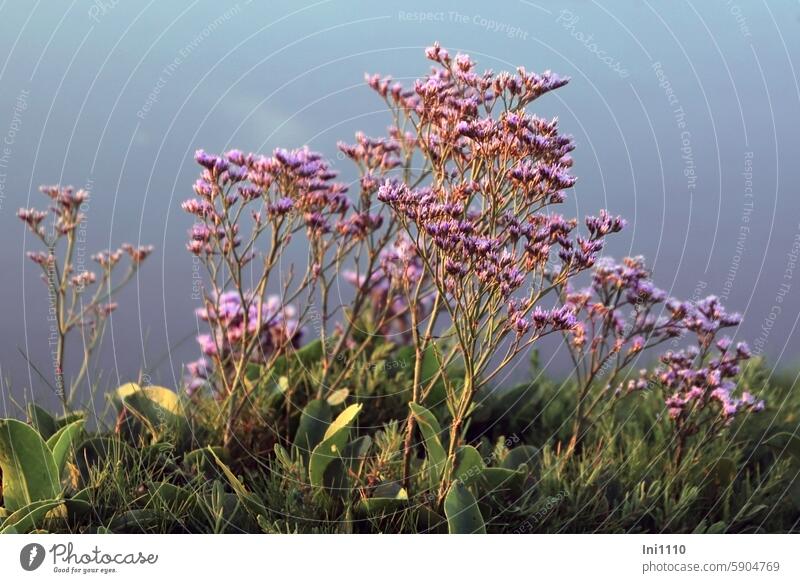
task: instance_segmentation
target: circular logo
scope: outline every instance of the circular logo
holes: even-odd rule
[[[41,544],[35,543],[29,543],[23,547],[20,553],[20,563],[23,569],[27,571],[33,571],[40,567],[45,558],[45,549]]]

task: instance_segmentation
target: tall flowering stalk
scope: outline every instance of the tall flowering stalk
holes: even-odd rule
[[[351,372],[346,365],[333,379],[328,374],[336,360],[344,365],[346,350],[348,362],[353,362],[375,342],[375,335],[395,341],[416,333],[418,320],[424,319],[424,298],[430,298],[430,282],[425,280],[416,248],[408,239],[398,234],[398,221],[396,216],[385,217],[375,210],[375,198],[382,183],[391,177],[413,182],[420,182],[429,172],[428,167],[412,168],[415,139],[404,130],[399,119],[395,118],[395,125],[390,127],[388,137],[372,138],[360,132],[356,134],[354,144],[339,142],[338,147],[357,167],[359,174],[359,194],[356,201],[354,214],[346,225],[352,226],[371,225],[367,231],[357,227],[355,234],[360,239],[353,252],[353,268],[344,272],[344,278],[355,287],[355,294],[349,306],[344,307],[345,324],[340,325],[335,341],[330,343],[323,365],[322,386],[330,393],[334,392]],[[344,228],[343,233],[350,234],[351,230]]]
[[[411,403],[419,403],[441,378],[441,372],[422,384],[422,366],[425,352],[431,345],[433,333],[440,310],[440,292],[425,273],[417,243],[404,236],[397,236],[400,217],[393,213],[389,216],[384,237],[375,242],[368,240],[365,250],[366,260],[356,257],[356,265],[366,264],[364,270],[345,274],[357,288],[352,314],[359,314],[365,303],[370,304],[373,329],[385,334],[391,334],[392,339],[410,340],[415,351]],[[367,78],[368,83],[375,88],[389,106],[392,113],[392,124],[387,138],[369,138],[360,133],[356,137],[357,141],[354,145],[339,144],[340,150],[358,165],[360,173],[361,205],[371,205],[375,196],[386,182],[399,182],[415,186],[428,179],[432,171],[430,162],[426,157],[417,162],[418,137],[407,115],[399,108],[393,107],[392,102],[404,94],[402,87],[388,80],[373,76]],[[403,483],[409,488],[409,471],[415,418],[409,413],[406,420],[406,432],[404,448]],[[342,343],[350,337],[346,329],[341,338]],[[356,353],[370,341],[366,338]],[[388,247],[391,236],[396,240]],[[355,320],[351,316],[348,326]]]
[[[452,57],[437,44],[425,52],[436,65],[431,73],[408,90],[386,78],[368,76],[368,84],[386,100],[392,112],[416,137],[417,150],[430,169],[430,179],[420,186],[400,181],[385,181],[377,198],[390,206],[412,240],[436,289],[441,308],[447,313],[455,341],[454,352],[463,362],[465,376],[463,388],[449,387],[447,403],[451,416],[448,458],[452,468],[464,423],[472,410],[474,395],[481,385],[491,380],[520,352],[548,333],[572,329],[577,323],[569,305],[543,309],[542,302],[551,291],[594,264],[606,234],[622,229],[622,220],[604,213],[589,220],[601,226],[583,235],[576,234],[577,221],[550,212],[548,208],[561,202],[576,179],[570,175],[572,140],[558,133],[557,120],[544,120],[526,112],[526,107],[539,96],[564,85],[568,81],[552,74],[537,75],[519,68],[516,73],[475,72],[475,63],[464,53]],[[440,498],[446,492],[451,476],[445,475],[440,488]],[[449,355],[439,361],[445,367]],[[492,358],[501,350],[499,362]]]
[[[666,393],[665,404],[675,431],[675,460],[683,459],[688,438],[703,432],[703,442],[710,440],[741,411],[760,411],[765,404],[747,392],[736,398],[734,380],[740,372],[740,364],[751,356],[747,346],[740,342],[734,349],[728,337],[716,339],[720,330],[738,325],[741,316],[727,313],[716,297],[712,296],[698,302],[684,302],[668,298],[665,292],[655,287],[641,257],[627,258],[619,264],[606,257],[594,267],[591,286],[575,292],[567,282],[560,290],[564,305],[570,306],[579,323],[564,336],[574,364],[574,377],[578,387],[569,452],[575,451],[589,429],[613,409],[618,402],[629,395],[661,386]],[[675,342],[688,335],[695,337],[696,343],[684,349],[666,351],[659,358],[661,366],[651,370],[645,368],[631,374],[631,367],[650,350],[668,341]]]
[[[99,252],[92,256],[98,267],[96,271],[76,263],[79,228],[86,218],[81,211],[82,205],[88,201],[88,191],[57,185],[40,187],[40,191],[51,200],[48,211],[41,211],[34,208],[20,208],[17,215],[42,244],[45,250],[28,252],[27,257],[42,268],[42,279],[47,287],[55,324],[56,345],[54,355],[55,389],[65,409],[69,409],[72,397],[88,372],[93,354],[101,341],[108,317],[118,306],[111,299],[137,272],[141,264],[153,251],[153,247],[124,244],[117,250]],[[83,352],[80,368],[70,380],[65,378],[67,338],[75,330],[80,330]],[[121,277],[115,275],[124,255],[128,257],[128,268]]]
[[[208,284],[199,317],[210,325],[210,333],[198,337],[204,357],[188,366],[187,388],[192,392],[203,385],[214,385],[229,409],[225,443],[232,438],[235,421],[252,394],[243,381],[248,363],[260,363],[268,370],[280,356],[299,344],[303,330],[311,327],[322,343],[321,374],[315,379],[317,399],[331,395],[352,375],[349,365],[366,352],[379,335],[406,325],[411,309],[401,297],[410,286],[425,287],[415,279],[414,247],[397,238],[397,219],[386,219],[374,209],[374,197],[382,180],[391,175],[412,178],[411,160],[413,144],[396,128],[388,138],[371,138],[359,133],[354,144],[339,143],[339,148],[360,170],[359,191],[354,201],[347,198],[345,185],[334,181],[336,174],[320,155],[305,148],[291,151],[276,149],[271,156],[245,154],[235,149],[219,157],[197,151],[196,160],[204,169],[194,188],[197,196],[184,202],[183,209],[196,217],[187,247],[206,267]],[[284,251],[294,237],[303,236],[308,248],[307,267],[302,275],[278,269]],[[334,304],[330,291],[348,261],[355,267],[344,275],[356,286],[355,296],[349,305]],[[358,328],[369,310],[372,331],[366,334]],[[344,321],[331,328],[330,321],[339,313]],[[268,290],[277,288],[279,292],[267,297]]]
[[[686,349],[665,352],[660,358],[661,365],[647,377],[650,382],[662,388],[666,395],[665,403],[674,427],[674,457],[676,464],[680,464],[686,453],[688,439],[698,435],[700,447],[712,440],[741,413],[754,413],[764,410],[765,403],[746,391],[736,394],[736,380],[740,373],[742,364],[752,356],[746,343],[741,342],[734,344],[729,337],[718,337],[722,329],[738,325],[741,320],[740,314],[727,313],[716,296],[709,297],[691,306],[677,304],[672,308],[685,316],[684,321],[687,332],[693,336],[695,342]]]
[[[212,333],[197,338],[209,362],[195,362],[189,371],[209,376],[212,370],[227,410],[224,440],[227,445],[231,442],[237,418],[249,399],[250,393],[244,382],[247,363],[259,362],[269,365],[297,343],[301,325],[307,319],[312,302],[308,301],[321,281],[324,293],[329,274],[347,253],[355,238],[349,238],[343,243],[334,236],[334,229],[342,229],[349,206],[345,185],[334,181],[336,174],[318,153],[303,148],[295,150],[276,149],[272,156],[248,155],[234,149],[221,156],[210,155],[199,149],[195,159],[204,170],[194,186],[196,197],[183,202],[183,209],[195,217],[187,249],[200,258],[208,273],[203,306],[197,314],[211,325]],[[308,244],[307,264],[303,274],[295,274],[292,264],[287,271],[278,269],[281,253],[298,233],[304,233]],[[288,306],[298,300],[306,300],[304,309],[298,313]],[[269,287],[279,288],[278,296],[266,298]],[[269,242],[265,250],[258,248],[265,238]]]
[[[560,294],[565,304],[571,307],[579,323],[564,337],[574,365],[574,379],[578,388],[569,451],[574,451],[590,427],[612,409],[618,399],[642,387],[642,382],[626,385],[626,391],[621,386],[630,367],[644,352],[680,335],[684,329],[684,315],[674,302],[667,304],[674,309],[665,309],[666,293],[654,286],[642,257],[626,258],[620,265],[607,258],[600,260],[594,268],[590,287],[576,291],[568,282],[561,287]],[[586,222],[590,231],[604,228],[603,223],[590,221]],[[660,315],[665,310],[668,316]]]

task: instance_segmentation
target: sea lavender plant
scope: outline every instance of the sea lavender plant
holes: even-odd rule
[[[694,336],[695,344],[685,349],[665,352],[660,358],[661,366],[648,376],[648,380],[662,387],[667,396],[665,401],[669,417],[674,425],[674,457],[676,464],[680,464],[685,455],[688,438],[698,435],[700,447],[712,440],[741,413],[758,412],[764,409],[765,403],[746,391],[736,396],[736,379],[740,374],[742,364],[753,356],[745,342],[734,344],[729,337],[718,337],[720,330],[737,325],[742,321],[740,315],[727,313],[716,296],[710,296],[695,304],[672,303],[669,308],[675,315],[683,317],[685,329]]]
[[[621,387],[629,368],[646,351],[683,333],[683,317],[679,311],[673,310],[666,316],[660,316],[668,294],[654,286],[642,257],[628,257],[620,265],[609,258],[602,258],[594,268],[590,287],[576,291],[572,289],[571,281],[564,283],[560,294],[565,305],[570,307],[577,319],[577,324],[564,336],[574,367],[574,379],[578,388],[569,451],[575,451],[588,428],[610,411],[620,397],[624,397],[642,386],[642,381]],[[590,231],[607,228],[603,218],[586,222]]]
[[[370,296],[374,299],[381,284],[374,279],[375,269],[394,270],[407,258],[397,253],[403,243],[395,242],[393,260],[387,247],[396,238],[396,220],[387,221],[371,207],[380,179],[397,170],[410,177],[407,143],[394,138],[372,139],[358,133],[355,145],[339,144],[340,148],[361,170],[360,191],[355,203],[347,199],[345,185],[334,181],[336,174],[321,156],[305,148],[292,151],[276,149],[272,156],[244,154],[236,149],[217,157],[198,150],[196,160],[204,169],[194,188],[197,197],[186,201],[182,207],[197,218],[187,246],[206,265],[208,285],[199,317],[209,323],[212,332],[198,337],[205,358],[189,365],[187,388],[192,391],[206,383],[216,387],[228,410],[225,443],[231,440],[236,419],[248,401],[252,388],[245,387],[244,376],[249,363],[259,363],[267,370],[290,349],[297,347],[303,327],[312,327],[322,346],[320,377],[314,379],[318,399],[334,393],[351,372],[347,364],[363,353],[374,339],[370,333],[355,341],[355,327]],[[346,260],[355,261],[354,281],[360,282],[350,306],[332,305],[330,291]],[[276,269],[293,236],[303,235],[308,249],[306,271],[298,276],[291,265],[287,274]],[[407,314],[396,301],[387,302],[377,328],[396,326]],[[331,329],[331,318],[342,311],[346,321]],[[265,300],[269,288],[280,288],[278,293]],[[341,370],[331,376],[335,363]],[[241,238],[247,228],[249,236]]]
[[[416,335],[422,300],[430,296],[430,282],[421,276],[420,261],[414,245],[406,239],[398,236],[398,220],[394,215],[387,217],[375,212],[375,197],[381,184],[390,177],[397,177],[408,182],[419,183],[429,172],[426,165],[416,169],[411,166],[415,147],[415,137],[401,129],[401,121],[395,117],[395,125],[391,125],[386,138],[371,138],[360,132],[356,134],[354,144],[339,142],[338,149],[357,166],[359,174],[359,193],[349,225],[371,225],[371,229],[365,231],[359,227],[356,231],[359,241],[352,254],[354,269],[344,271],[344,278],[355,286],[355,294],[349,306],[344,307],[345,324],[338,326],[337,338],[326,351],[320,387],[333,394],[347,377],[349,367],[343,366],[341,372],[333,378],[327,377],[334,361],[344,364],[354,361],[374,344],[376,335],[385,337],[388,332],[394,340],[410,333]],[[350,352],[345,360],[343,350]],[[364,324],[365,330],[356,329]]]
[[[599,226],[582,236],[576,234],[577,221],[549,212],[549,207],[564,201],[564,192],[576,182],[570,174],[572,139],[558,133],[557,120],[544,120],[526,112],[526,107],[539,96],[564,85],[568,81],[549,72],[539,76],[519,68],[516,73],[478,73],[470,57],[461,53],[453,58],[437,44],[426,50],[427,57],[437,65],[410,90],[377,75],[367,77],[368,84],[385,99],[395,117],[413,132],[420,155],[430,169],[430,179],[423,185],[412,185],[400,180],[385,180],[377,198],[389,205],[414,243],[451,324],[455,340],[453,351],[439,360],[443,368],[456,353],[463,363],[465,374],[463,389],[448,391],[447,403],[451,416],[448,458],[452,467],[461,437],[461,429],[471,411],[476,390],[497,375],[517,354],[547,333],[572,329],[577,323],[569,305],[543,310],[540,302],[555,288],[594,264],[607,234],[621,230],[624,221],[604,213],[588,221]],[[445,474],[440,489],[440,498],[445,495],[451,477]],[[505,349],[498,363],[492,359],[503,345]]]
[[[621,265],[606,257],[594,267],[591,286],[574,292],[567,281],[561,293],[565,305],[570,306],[579,321],[564,337],[574,365],[574,376],[578,389],[569,452],[574,451],[592,425],[609,413],[622,398],[661,385],[670,393],[665,402],[675,427],[676,460],[682,456],[687,438],[703,429],[711,438],[741,410],[759,411],[764,404],[745,392],[739,399],[732,396],[735,385],[731,380],[739,374],[741,361],[749,358],[749,351],[743,342],[731,351],[729,338],[714,339],[720,329],[737,325],[741,317],[726,312],[716,297],[711,296],[699,302],[684,302],[667,298],[667,294],[654,285],[641,257],[623,259]],[[669,340],[676,342],[687,334],[694,334],[698,345],[675,351],[669,350],[659,358],[663,366],[654,370],[642,369],[631,375],[630,369],[645,353]],[[719,354],[713,355],[715,347]]]
[[[91,256],[98,266],[99,273],[80,264],[76,265],[80,230],[85,218],[80,208],[88,201],[89,194],[86,190],[57,185],[40,187],[40,191],[51,200],[48,211],[41,211],[34,208],[20,208],[17,214],[44,247],[43,251],[28,251],[27,256],[42,269],[42,279],[47,287],[55,322],[56,344],[54,358],[55,390],[65,409],[69,409],[72,397],[88,372],[93,354],[101,341],[107,320],[118,307],[112,298],[137,272],[141,264],[153,251],[153,246],[135,246],[126,243],[116,250],[104,251]],[[72,378],[65,380],[67,338],[73,330],[80,330],[83,352],[80,368]],[[128,257],[128,269],[119,277],[116,270],[121,263],[123,256]]]
[[[579,391],[570,450],[574,449],[586,430],[622,396],[648,386],[647,371],[628,382],[627,370],[641,353],[694,328],[689,315],[701,308],[677,303],[653,286],[641,258],[626,259],[621,266],[599,258],[606,236],[623,230],[624,220],[603,210],[585,219],[585,230],[550,208],[563,202],[575,179],[571,174],[573,141],[559,132],[557,120],[544,120],[525,111],[532,101],[568,81],[553,74],[478,72],[467,54],[452,57],[437,44],[425,51],[436,66],[410,89],[379,75],[367,75],[367,84],[383,98],[393,116],[387,138],[371,138],[359,133],[354,144],[339,143],[339,149],[358,166],[359,195],[351,202],[323,157],[308,150],[275,150],[272,156],[246,155],[236,149],[218,157],[197,152],[203,173],[184,209],[196,216],[188,247],[207,267],[209,284],[199,316],[212,330],[198,338],[205,358],[189,365],[189,391],[210,383],[228,409],[225,444],[232,438],[234,422],[253,391],[243,382],[247,365],[260,362],[267,369],[298,343],[305,324],[313,320],[323,348],[315,398],[330,396],[352,375],[352,364],[379,338],[411,343],[416,359],[409,403],[426,405],[432,388],[443,380],[450,420],[447,460],[438,491],[440,502],[449,489],[455,460],[477,391],[495,378],[521,352],[549,333],[564,333],[574,360]],[[293,236],[302,231],[308,242],[308,267],[298,280],[293,272],[277,283],[275,268]],[[330,306],[330,289],[340,271],[355,286],[355,296],[348,306]],[[403,483],[409,488],[415,416],[410,412],[405,425]],[[449,381],[445,370],[457,360],[464,370],[463,386]],[[574,292],[575,278],[594,267],[591,287]],[[422,364],[432,353],[440,368],[435,375],[422,378]],[[392,210],[386,217],[374,209],[375,198]],[[341,311],[345,320],[329,328],[330,317]],[[281,293],[266,299],[267,288],[279,285]],[[737,403],[757,408],[758,404],[745,395]],[[257,241],[268,239],[269,247],[259,254]],[[346,258],[354,260],[354,270],[343,271]],[[249,216],[249,234],[244,242],[240,237]]]
[[[196,196],[182,203],[183,209],[195,217],[187,249],[200,258],[207,271],[204,304],[198,315],[209,322],[212,332],[197,339],[210,362],[191,367],[193,371],[213,372],[220,398],[225,402],[227,417],[224,438],[226,445],[231,441],[236,419],[248,401],[249,393],[244,384],[246,368],[249,362],[271,363],[297,343],[299,330],[312,304],[308,300],[303,311],[297,314],[287,307],[296,300],[311,298],[319,282],[326,288],[327,277],[357,238],[349,236],[344,244],[333,235],[345,223],[349,204],[344,184],[333,181],[336,175],[319,153],[304,148],[296,150],[276,149],[272,156],[246,154],[234,149],[221,156],[210,155],[199,149],[194,158],[203,170],[194,187]],[[287,247],[292,237],[304,232],[308,245],[308,259],[305,272],[298,276],[291,267],[285,272],[277,273],[282,251]],[[277,296],[266,299],[269,286],[280,287]],[[261,253],[256,244],[263,239],[269,240],[268,248]],[[245,229],[250,230],[243,240]]]

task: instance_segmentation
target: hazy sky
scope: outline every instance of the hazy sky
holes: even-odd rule
[[[799,345],[795,332],[800,314],[800,267],[795,267],[800,241],[800,88],[800,3],[785,1],[647,1],[351,2],[146,2],[127,0],[52,2],[13,0],[0,3],[0,252],[2,316],[0,346],[2,374],[15,395],[46,390],[20,354],[20,349],[49,371],[47,299],[36,269],[23,255],[36,246],[14,214],[20,206],[43,205],[38,184],[59,182],[88,187],[93,197],[87,209],[88,252],[126,241],[155,244],[157,250],[136,284],[123,295],[101,358],[110,385],[134,377],[141,367],[152,368],[151,381],[176,386],[182,363],[197,356],[191,340],[167,352],[195,329],[191,256],[183,249],[190,218],[180,210],[197,172],[192,156],[197,147],[216,152],[231,147],[268,153],[273,147],[308,145],[336,159],[336,140],[349,140],[358,128],[378,136],[389,122],[380,102],[363,84],[364,72],[382,72],[408,81],[428,70],[422,49],[437,39],[451,51],[467,51],[482,68],[550,69],[573,78],[568,86],[536,102],[533,108],[541,116],[559,116],[562,130],[575,136],[577,184],[563,212],[581,215],[606,207],[629,218],[630,226],[607,250],[614,255],[643,254],[654,269],[656,282],[680,298],[716,293],[746,318],[737,335],[781,365],[795,364]],[[353,178],[346,162],[336,161],[345,178]],[[557,357],[550,368],[562,371]]]

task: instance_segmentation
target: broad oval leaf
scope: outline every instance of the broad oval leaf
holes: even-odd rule
[[[350,426],[361,410],[362,404],[354,404],[342,411],[326,430],[322,440],[313,450],[309,463],[309,476],[311,484],[318,487],[323,487],[325,471],[331,462],[340,458],[348,439]]]
[[[326,400],[329,405],[333,406],[337,406],[345,402],[345,401],[349,395],[349,389],[343,388],[335,391],[328,396]]]
[[[21,508],[6,518],[0,526],[0,534],[21,533],[27,533],[39,527],[51,511],[59,509],[63,506],[65,501],[58,499],[35,501]]]
[[[406,490],[396,483],[389,483],[387,484],[382,484],[376,487],[371,498],[362,499],[357,503],[356,508],[357,512],[368,517],[379,517],[383,515],[396,512],[404,508],[408,503],[408,495]]]
[[[450,534],[486,534],[484,522],[476,500],[466,487],[460,481],[454,481],[449,490],[444,502],[444,508],[448,524],[448,530]]]
[[[519,490],[522,486],[528,472],[527,468],[513,470],[505,468],[485,468],[481,474],[480,482],[482,486],[486,491],[490,492],[506,490]]]
[[[3,491],[5,507],[12,513],[34,502],[58,498],[61,491],[58,469],[50,449],[37,432],[31,426],[14,419],[0,420],[0,464],[3,476]]]
[[[57,431],[57,424],[55,418],[47,411],[34,403],[29,403],[28,408],[28,417],[31,424],[38,432],[42,438],[46,440]]]
[[[460,448],[456,455],[456,463],[455,478],[465,484],[469,485],[477,481],[485,467],[484,461],[476,448],[469,445],[467,445]]]
[[[438,483],[442,478],[447,467],[447,454],[441,443],[440,436],[442,431],[438,422],[435,417],[429,410],[422,406],[412,402],[409,405],[413,415],[419,425],[423,438],[427,454],[429,467],[432,474],[431,478],[433,483]]]
[[[370,435],[363,435],[347,443],[341,450],[341,456],[331,462],[325,470],[323,480],[326,487],[332,492],[337,492],[346,499],[351,490],[350,474],[360,474],[360,468],[367,458],[372,442]]]
[[[539,456],[539,450],[533,446],[525,445],[520,445],[511,449],[501,463],[501,467],[512,470],[517,470],[521,465],[525,464],[529,469],[534,468]]]
[[[188,423],[184,415],[183,405],[177,393],[164,387],[154,386],[149,386],[138,390],[134,390],[122,398],[123,406],[145,424],[152,433],[156,440],[160,440],[168,432],[181,441],[185,438],[188,428]]]
[[[142,387],[136,383],[130,382],[118,387],[111,395],[112,402],[119,407],[121,408],[124,398],[135,392],[142,390]]]
[[[327,402],[319,398],[308,403],[302,412],[297,430],[295,434],[294,446],[299,450],[303,458],[307,459],[310,454],[316,446],[324,437],[326,431],[331,422],[332,416],[331,408]]]
[[[54,459],[59,477],[62,474],[69,454],[72,450],[75,443],[78,438],[82,433],[84,422],[82,418],[63,427],[47,440],[47,444],[51,451]]]

